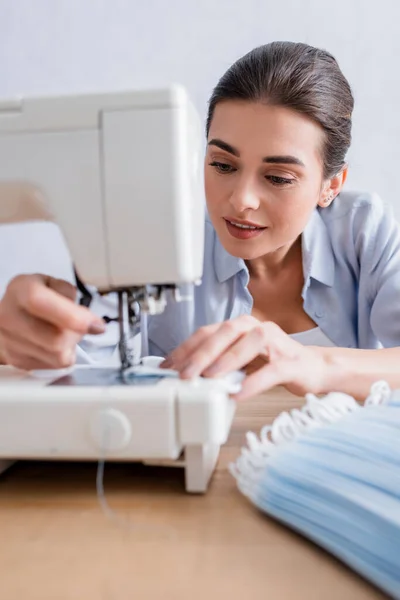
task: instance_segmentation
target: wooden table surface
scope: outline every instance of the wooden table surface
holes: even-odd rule
[[[104,515],[95,494],[96,465],[92,463],[19,462],[0,477],[0,600],[148,600],[212,599],[331,600],[362,600],[384,598],[382,594],[323,551],[260,513],[237,491],[235,482],[227,470],[227,465],[238,456],[247,430],[258,431],[284,409],[301,405],[302,401],[281,389],[276,389],[239,406],[228,443],[221,450],[220,459],[209,490],[204,496],[192,496],[184,493],[182,469],[151,467],[140,465],[107,463],[105,470],[105,490],[109,504],[123,519],[122,526]]]

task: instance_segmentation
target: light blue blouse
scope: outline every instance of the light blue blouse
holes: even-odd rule
[[[400,346],[400,229],[390,209],[378,196],[366,193],[342,192],[328,208],[316,208],[302,235],[304,284],[302,292],[305,312],[313,319],[327,337],[337,346],[366,349],[384,347]],[[180,303],[169,302],[163,314],[151,317],[142,325],[148,329],[149,354],[166,355],[199,327],[252,313],[252,298],[248,290],[249,274],[244,261],[227,253],[222,246],[208,217],[206,217],[205,238],[204,272],[201,285],[194,287],[192,300]]]

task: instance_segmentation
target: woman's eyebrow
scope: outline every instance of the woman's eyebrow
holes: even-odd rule
[[[262,162],[272,164],[294,164],[303,167],[305,167],[304,163],[298,158],[294,156],[290,155],[284,155],[280,156],[279,155],[275,156],[271,156],[263,157]],[[240,152],[234,147],[230,144],[222,140],[217,138],[213,138],[208,142],[208,146],[212,145],[217,147],[237,157],[240,157]]]
[[[298,158],[294,156],[288,155],[284,155],[286,156],[272,156],[264,157],[261,162],[276,164],[293,164],[305,167],[305,164]]]
[[[226,142],[222,140],[214,138],[208,142],[208,146],[212,145],[217,147],[237,157],[241,156],[240,155],[239,151],[232,146]]]

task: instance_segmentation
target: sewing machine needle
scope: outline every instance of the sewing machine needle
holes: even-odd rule
[[[130,360],[126,337],[125,328],[125,298],[126,292],[120,291],[118,294],[118,310],[119,332],[119,353],[121,365],[121,370],[124,371],[132,366]]]

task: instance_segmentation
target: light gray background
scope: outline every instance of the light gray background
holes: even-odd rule
[[[185,84],[203,116],[208,97],[218,78],[234,60],[255,46],[277,39],[302,41],[326,48],[334,54],[351,84],[356,98],[353,147],[349,156],[350,168],[348,187],[376,191],[393,205],[396,216],[400,217],[399,173],[400,99],[400,37],[399,32],[400,2],[396,0],[333,0],[141,0],[0,0],[0,98],[22,94],[33,95],[90,90],[108,90],[155,86],[174,81]],[[0,286],[16,270],[44,270],[51,273],[69,274],[67,255],[61,238],[52,225],[0,228]]]

